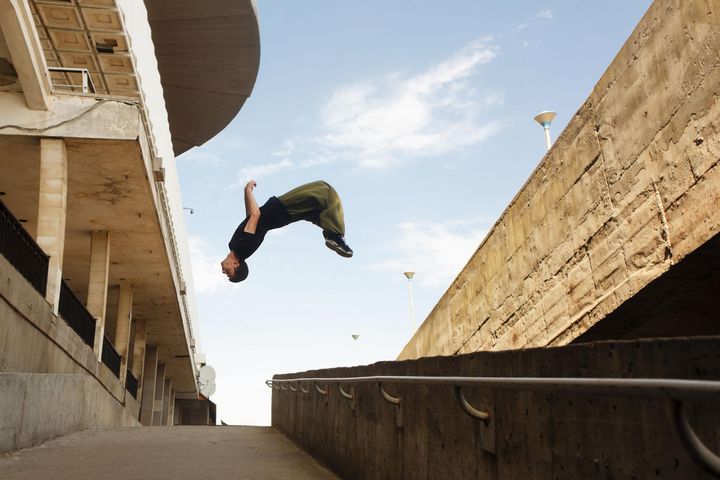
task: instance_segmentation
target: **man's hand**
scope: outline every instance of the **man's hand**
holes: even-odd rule
[[[252,192],[253,190],[257,185],[256,181],[255,180],[251,180],[246,184],[245,189],[245,191]]]

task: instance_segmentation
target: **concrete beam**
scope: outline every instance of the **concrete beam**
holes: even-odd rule
[[[0,28],[7,44],[13,65],[18,74],[18,78],[23,91],[27,107],[33,110],[47,110],[50,102],[49,98],[51,89],[47,67],[28,2],[23,0],[0,0]]]
[[[49,136],[71,138],[122,140],[136,140],[143,128],[140,112],[137,105],[126,100],[102,99],[68,96],[53,96],[47,110],[41,112],[28,109],[22,94],[15,92],[0,92],[0,109],[3,113],[0,125],[11,124],[22,128],[5,127],[0,129],[0,135]]]
[[[121,358],[120,383],[125,386],[129,357],[134,353],[130,351],[130,346],[132,319],[132,313],[133,293],[132,286],[126,283],[122,283],[119,288],[119,292],[117,316],[117,322],[115,332],[114,346]]]
[[[90,270],[87,301],[87,309],[96,318],[96,328],[94,350],[99,360],[101,357],[105,327],[108,284],[110,249],[110,234],[106,231],[96,231],[92,233],[91,247]]]
[[[40,179],[38,211],[37,243],[50,258],[48,272],[46,298],[53,307],[54,314],[58,314],[58,309],[61,284],[67,210],[67,154],[65,144],[62,139],[56,139],[42,138],[40,145]]]
[[[148,426],[152,425],[153,412],[158,364],[158,346],[147,346],[142,376],[143,380],[141,402],[140,421],[143,425]]]

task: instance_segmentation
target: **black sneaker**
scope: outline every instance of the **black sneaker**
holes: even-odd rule
[[[353,251],[345,242],[343,236],[336,234],[334,234],[323,232],[325,239],[325,243],[327,247],[334,251],[341,256],[348,258],[353,257]]]

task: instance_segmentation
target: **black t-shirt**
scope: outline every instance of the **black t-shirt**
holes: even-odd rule
[[[230,250],[234,252],[237,257],[244,260],[253,254],[259,247],[263,241],[266,233],[270,230],[282,227],[291,223],[291,219],[286,208],[277,198],[273,196],[260,208],[260,216],[255,234],[248,233],[244,231],[249,218],[246,218],[237,228],[229,244]]]

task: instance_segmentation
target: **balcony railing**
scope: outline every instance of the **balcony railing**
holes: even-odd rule
[[[51,79],[54,87],[58,89],[73,91],[78,91],[84,93],[97,93],[92,79],[87,69],[83,68],[49,67],[48,69],[51,74]]]
[[[104,336],[103,341],[102,356],[101,354],[102,361],[114,374],[118,378],[120,377],[121,357],[118,353],[114,347],[112,343],[107,336]]]
[[[17,270],[23,277],[27,279],[40,294],[44,296],[46,291],[46,287],[49,257],[45,254],[2,202],[0,202],[0,252]]]
[[[137,398],[138,384],[138,380],[132,373],[128,368],[126,379],[126,389],[136,400]]]
[[[59,314],[65,321],[83,340],[87,344],[92,348],[94,345],[95,329],[96,319],[88,312],[86,308],[70,289],[66,283],[62,281],[61,286],[59,306]]]

